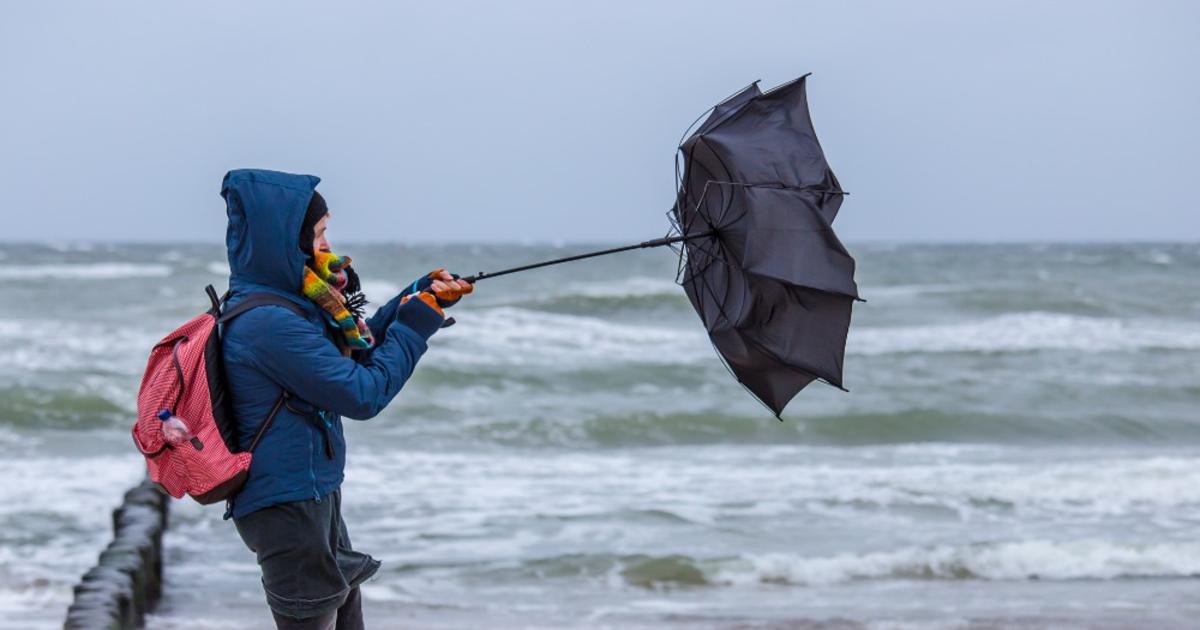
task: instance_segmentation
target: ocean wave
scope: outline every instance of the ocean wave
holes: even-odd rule
[[[518,567],[483,568],[475,573],[479,579],[598,579],[641,588],[742,587],[763,584],[795,586],[826,586],[873,580],[937,580],[1044,581],[1105,580],[1124,578],[1188,578],[1200,575],[1200,543],[1169,542],[1143,545],[1096,539],[1065,541],[1037,540],[911,547],[883,551],[816,556],[787,553],[766,553],[706,558],[678,554],[664,555],[638,554],[570,554],[523,561]]]
[[[0,474],[6,482],[0,486],[0,588],[0,608],[8,619],[23,619],[26,627],[40,627],[44,619],[48,628],[56,620],[60,627],[75,584],[111,536],[111,511],[120,501],[121,494],[146,473],[140,457],[127,455],[81,456],[41,456],[32,458],[7,453],[0,460]]]
[[[668,279],[643,276],[632,276],[618,280],[598,282],[578,283],[569,283],[560,290],[552,295],[557,298],[576,296],[591,298],[620,298],[654,296],[671,297],[684,295],[682,287]]]
[[[577,315],[600,316],[623,312],[636,312],[639,316],[651,322],[664,312],[685,313],[691,310],[686,294],[680,286],[668,279],[635,276],[625,279],[601,282],[585,282],[568,283],[550,291],[538,292],[515,301],[513,296],[481,297],[483,302],[490,306],[518,306],[540,310]]]
[[[830,446],[865,446],[934,442],[954,444],[1140,444],[1200,444],[1200,423],[1187,417],[1143,419],[1096,412],[1069,420],[1023,413],[989,413],[923,408],[815,413],[791,410],[778,422],[746,394],[694,381],[728,378],[714,363],[710,374],[697,374],[689,366],[647,366],[630,365],[616,376],[635,378],[650,369],[644,378],[672,382],[669,386],[629,385],[606,376],[568,371],[570,366],[560,367],[561,374],[523,376],[504,373],[504,367],[467,378],[458,370],[451,372],[429,367],[420,388],[434,382],[447,385],[429,401],[405,399],[386,415],[405,421],[396,430],[410,440],[427,440],[441,444],[485,443],[521,447],[613,448],[693,444],[776,444]],[[568,381],[581,378],[593,384],[598,391],[579,391]],[[732,391],[736,399],[722,393]]]
[[[96,262],[84,264],[70,264],[66,263],[37,265],[13,266],[0,269],[0,279],[30,280],[35,279],[113,279],[148,277],[166,277],[171,275],[172,271],[171,267],[165,264],[109,262]]]
[[[528,306],[497,306],[454,313],[471,326],[448,329],[438,337],[451,340],[444,349],[460,364],[498,363],[502,364],[595,361],[607,360],[683,364],[713,359],[713,350],[699,321],[684,325],[644,324],[625,323],[586,314],[598,312],[595,306],[570,312],[540,310],[548,305],[536,302]],[[1178,320],[1120,319],[1035,311],[1009,314],[968,322],[909,326],[852,326],[847,341],[847,354],[865,356],[924,353],[1007,353],[1047,351],[1067,351],[1088,353],[1157,350],[1200,350],[1200,325]]]
[[[131,424],[135,415],[134,410],[118,404],[102,393],[87,390],[83,388],[60,389],[26,386],[7,386],[0,389],[0,428],[7,426],[34,428],[66,428],[75,429],[105,427],[123,423]],[[125,394],[130,406],[136,397],[136,389]],[[4,441],[0,435],[0,442]]]
[[[860,287],[861,293],[873,302],[880,302],[912,298],[929,295],[968,293],[978,291],[978,287],[970,284],[897,284],[893,285],[865,286]]]
[[[74,252],[82,252],[87,253],[95,251],[97,243],[90,241],[52,241],[44,244],[48,248],[59,253]]]
[[[1190,322],[1101,318],[1036,311],[1008,314],[973,322],[916,326],[851,328],[846,352],[863,355],[918,353],[974,352],[983,353],[1024,352],[1044,350],[1063,350],[1085,352],[1135,351],[1151,349],[1200,350],[1200,326]]]
[[[752,555],[723,563],[710,577],[713,582],[729,584],[765,583],[797,585],[827,585],[863,580],[893,579],[990,580],[1072,580],[1134,578],[1168,578],[1193,577],[1200,574],[1200,543],[1163,543],[1142,545],[1100,540],[1063,541],[1032,540],[1026,541],[982,543],[960,546],[915,547],[868,553],[848,553],[825,557],[808,557],[783,553]]]
[[[540,528],[548,521],[571,522],[573,542],[585,541],[589,534],[618,522],[630,530],[682,527],[725,528],[749,535],[775,521],[783,526],[877,528],[974,527],[998,532],[1023,524],[1031,535],[1065,526],[1101,523],[1159,542],[1171,532],[1184,532],[1200,518],[1200,468],[1196,457],[1098,456],[1095,452],[1059,453],[1054,464],[1041,457],[1014,462],[1027,454],[1013,449],[956,448],[923,445],[903,448],[825,449],[809,447],[765,447],[751,451],[723,446],[696,450],[668,449],[649,451],[551,452],[532,457],[528,452],[438,453],[386,450],[357,451],[348,475],[354,484],[381,489],[369,500],[386,512],[396,501],[415,500],[441,501],[444,508],[462,516],[453,529],[470,534],[496,513],[523,515],[513,527]],[[385,520],[368,526],[373,532],[392,531],[412,524]],[[386,489],[389,478],[406,478],[420,491]],[[441,543],[451,547],[466,542],[451,535]],[[613,470],[636,470],[638,475],[610,475]],[[442,496],[454,487],[453,498]]]
[[[599,318],[539,311],[514,307],[498,307],[461,312],[461,318],[472,325],[450,328],[438,335],[443,345],[437,349],[441,359],[460,365],[494,364],[511,365],[541,364],[562,367],[593,363],[597,361],[671,364],[692,363],[702,358],[712,358],[711,347],[700,326],[688,329],[617,323]]]
[[[1165,266],[1172,264],[1173,260],[1169,253],[1157,249],[1147,251],[1139,252],[1138,257],[1139,259],[1154,265]]]
[[[97,321],[75,322],[60,320],[0,320],[0,373],[8,369],[29,373],[41,371],[93,373],[99,371],[134,374],[142,368],[150,350],[159,337],[171,329],[155,330],[149,327],[123,327],[107,326]],[[50,335],[31,335],[31,330],[52,330]]]
[[[1103,519],[1134,520],[1170,513],[1181,519],[1200,519],[1200,466],[1195,458],[1173,457],[1106,457],[1098,454],[1076,460],[1064,455],[1060,463],[1040,464],[1006,461],[972,461],[996,456],[992,453],[937,454],[926,447],[905,454],[897,449],[881,450],[875,454],[895,458],[886,464],[852,458],[835,466],[793,466],[785,469],[790,475],[807,477],[788,485],[788,500],[770,510],[756,509],[755,513],[767,516],[794,513],[801,509],[832,518],[863,522],[871,518],[901,523],[917,521],[931,513],[939,513],[964,523],[980,519],[996,522],[1015,520],[1054,522]]]

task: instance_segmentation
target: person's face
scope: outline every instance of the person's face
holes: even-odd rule
[[[331,214],[327,212],[318,222],[314,227],[314,239],[312,245],[312,252],[330,252],[331,250],[326,235],[327,224]]]

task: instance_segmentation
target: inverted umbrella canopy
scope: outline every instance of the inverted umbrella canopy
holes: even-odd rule
[[[788,402],[814,379],[842,388],[842,366],[853,301],[860,300],[853,277],[855,264],[830,227],[845,195],[828,165],[812,127],[805,92],[805,76],[763,94],[755,82],[712,108],[678,146],[676,173],[679,185],[675,204],[668,214],[674,229],[668,236],[625,246],[579,254],[467,277],[472,282],[557,264],[643,248],[679,245],[680,263],[678,279],[701,318],[718,353],[738,380],[778,417]]]
[[[843,357],[853,301],[860,300],[854,278],[854,261],[831,229],[845,194],[829,166],[811,125],[805,89],[806,76],[762,94],[755,83],[713,108],[707,119],[679,146],[677,168],[680,172],[676,204],[669,213],[681,243],[680,283],[701,318],[716,349],[739,382],[778,416],[794,395],[816,379],[842,389]]]

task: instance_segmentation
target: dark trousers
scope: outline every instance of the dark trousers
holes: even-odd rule
[[[277,630],[361,630],[365,629],[362,613],[360,592],[358,587],[353,587],[342,606],[332,612],[316,617],[301,619],[286,616],[272,611]]]
[[[340,509],[340,491],[335,491],[319,500],[294,501],[266,507],[235,520],[237,531],[248,548],[255,553],[263,575],[262,584],[278,628],[355,630],[363,628],[360,592],[358,586],[378,570],[380,563],[370,556],[353,550]]]

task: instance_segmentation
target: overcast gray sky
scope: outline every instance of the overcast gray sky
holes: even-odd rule
[[[767,88],[807,72],[814,122],[834,170],[850,194],[836,225],[843,240],[1200,239],[1197,186],[1200,175],[1200,2],[527,2],[463,3],[154,2],[56,3],[5,2],[0,9],[0,174],[5,240],[223,240],[225,217],[217,189],[226,169],[259,167],[317,174],[335,215],[330,235],[339,240],[634,241],[662,235],[673,190],[673,151],[682,131],[702,110],[756,78]]]

